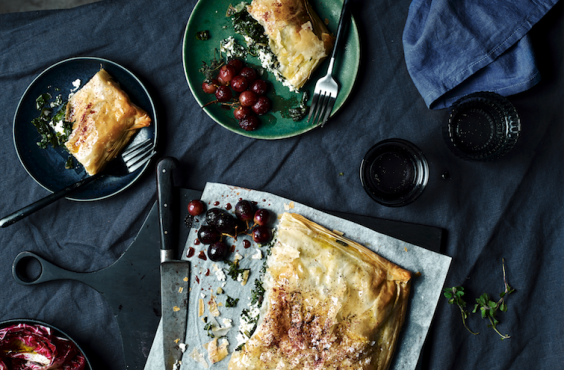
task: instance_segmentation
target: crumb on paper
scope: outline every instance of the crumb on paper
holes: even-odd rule
[[[218,307],[222,307],[223,305],[222,301],[221,303],[220,301],[218,304]]]
[[[243,256],[241,255],[237,252],[235,255],[234,260],[234,262],[243,259]]]
[[[343,232],[336,230],[332,230],[334,233],[340,236],[343,236],[344,234]]]
[[[405,252],[409,252],[408,251],[407,247],[404,247]]]
[[[190,357],[197,362],[201,364],[207,369],[209,368],[209,366],[205,360],[201,352],[199,352],[197,348],[193,348],[195,349],[190,353],[189,357]]]
[[[208,303],[208,309],[212,316],[216,317],[220,316],[220,312],[219,312],[217,303],[215,302],[215,298],[212,294],[210,300]]]
[[[227,282],[223,282],[221,286],[222,288],[225,287],[226,283]]]
[[[257,249],[255,255],[254,253],[251,257],[251,259],[259,260],[262,259],[262,253],[260,249]]]
[[[179,343],[180,339],[178,338],[174,340],[174,343],[177,344]]]
[[[289,210],[294,208],[295,206],[294,202],[292,200],[289,204],[285,204],[284,202],[284,210],[288,211]]]
[[[246,285],[249,277],[250,271],[251,270],[244,270],[242,274],[241,285],[244,286]]]
[[[419,271],[414,274],[415,277],[418,277],[422,276],[422,273]]]
[[[214,338],[211,342],[204,344],[203,346],[208,352],[208,358],[213,364],[218,362],[224,359],[228,354],[227,346],[230,343],[223,337],[222,342],[218,348],[218,338]]]
[[[188,281],[188,277],[184,277],[183,281],[186,282]]]
[[[184,287],[179,287],[179,288],[178,292],[181,293],[183,293]]]
[[[180,308],[178,306],[174,306],[173,309],[174,312],[176,312],[180,311]]]
[[[198,316],[201,317],[204,313],[204,304],[203,299],[200,298],[199,301]]]
[[[218,295],[219,294],[222,294],[223,292],[223,291],[222,287],[218,287],[216,291]]]

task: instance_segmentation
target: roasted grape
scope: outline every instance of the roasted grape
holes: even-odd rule
[[[260,124],[260,120],[259,119],[256,115],[252,114],[251,114],[239,122],[239,126],[246,131],[252,131],[257,129]]]
[[[267,90],[267,85],[266,81],[260,79],[255,81],[250,85],[250,90],[252,91],[259,96],[261,96],[265,94]]]
[[[236,219],[228,213],[226,212],[222,212],[224,213],[219,214],[217,218],[215,226],[218,231],[222,233],[228,234],[232,233],[237,225]]]
[[[271,104],[271,100],[264,96],[260,96],[254,105],[252,105],[252,110],[258,115],[262,115],[266,113],[270,110]]]
[[[266,226],[258,226],[253,229],[252,234],[253,240],[257,243],[265,243],[269,242],[272,238],[272,232],[270,228]]]
[[[256,211],[254,215],[254,222],[259,225],[262,226],[266,225],[270,222],[271,218],[271,215],[269,211],[263,208],[261,208]]]
[[[216,262],[222,261],[226,259],[229,254],[230,250],[229,247],[223,242],[219,241],[212,244],[208,247],[208,258],[213,261]]]
[[[229,83],[237,74],[236,68],[234,66],[230,65],[223,65],[220,70],[219,72],[218,79],[220,79],[224,82]]]
[[[241,200],[236,204],[235,209],[235,213],[238,219],[242,220],[243,221],[249,221],[253,219],[254,215],[254,209],[253,204],[246,200]]]
[[[208,82],[210,83],[204,81],[202,84],[202,89],[205,93],[210,94],[214,94],[216,91],[219,84],[219,83],[216,78],[212,80]]]
[[[243,69],[244,65],[243,61],[242,61],[238,59],[230,59],[227,64],[234,67],[237,75],[242,69]]]
[[[231,81],[231,88],[237,92],[242,92],[246,90],[248,86],[248,82],[246,78],[242,76],[239,75],[234,77]]]
[[[247,107],[251,107],[255,105],[256,102],[257,104],[258,99],[257,95],[254,92],[250,91],[243,91],[239,96],[239,101],[241,105]]]
[[[251,109],[252,108],[246,107],[241,106],[237,108],[236,107],[233,113],[235,118],[240,121],[241,120],[242,120],[253,113]]]
[[[221,234],[212,226],[206,225],[202,225],[198,231],[198,238],[202,243],[206,244],[210,244],[215,243],[215,242],[220,240],[221,236]]]
[[[193,200],[188,203],[188,210],[189,214],[193,216],[197,216],[204,212],[205,206],[203,202],[199,200]]]
[[[217,220],[220,214],[225,212],[225,211],[219,208],[210,208],[206,213],[206,221],[209,225],[214,226],[217,224]]]
[[[232,91],[226,86],[219,86],[216,91],[215,93],[216,99],[220,102],[226,102],[232,99]]]
[[[257,78],[258,77],[256,72],[253,68],[247,67],[243,67],[239,74],[247,78],[249,84],[252,84]]]

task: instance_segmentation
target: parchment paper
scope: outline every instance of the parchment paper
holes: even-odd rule
[[[329,229],[343,232],[345,236],[371,249],[383,257],[414,273],[422,273],[412,278],[412,294],[408,308],[408,313],[400,339],[392,369],[412,370],[416,368],[421,349],[428,331],[451,261],[450,257],[444,256],[376,232],[362,226],[322,212],[298,203],[271,194],[222,184],[208,183],[205,188],[202,197],[208,208],[219,207],[223,208],[232,207],[241,199],[257,202],[257,208],[265,208],[278,216],[285,212],[297,213]],[[250,268],[252,272],[245,287],[227,276],[223,294],[216,294],[217,287],[221,286],[223,282],[217,279],[213,266],[215,264],[226,272],[229,266],[221,262],[204,261],[198,258],[199,250],[207,251],[207,246],[194,244],[199,226],[205,223],[205,214],[195,218],[184,251],[182,258],[190,261],[192,267],[190,284],[191,288],[188,307],[187,348],[182,360],[181,370],[205,368],[188,356],[196,346],[212,369],[222,370],[227,368],[230,356],[217,363],[212,365],[207,356],[207,351],[201,346],[212,340],[203,328],[205,324],[198,316],[199,299],[204,295],[205,311],[204,316],[211,316],[207,304],[213,292],[216,302],[224,304],[219,309],[221,315],[215,319],[221,324],[223,318],[231,318],[233,327],[227,335],[229,342],[229,353],[233,352],[237,346],[237,334],[242,310],[248,307],[250,300],[250,294],[264,261],[250,258],[257,252],[258,246],[249,236],[239,236],[237,242],[228,237],[227,241],[236,246],[236,251],[230,256],[231,261],[237,252],[244,257],[240,262],[240,268]],[[164,370],[162,343],[162,326],[159,327],[144,370]],[[225,307],[226,296],[240,299],[236,307],[232,308]],[[186,254],[191,246],[196,249],[194,256],[188,259]],[[246,250],[243,246],[243,239],[251,240],[251,247]],[[272,224],[275,228],[278,222],[277,218]],[[205,276],[209,268],[209,276]]]

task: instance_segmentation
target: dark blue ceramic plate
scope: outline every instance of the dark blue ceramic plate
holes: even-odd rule
[[[36,108],[36,98],[47,91],[54,97],[60,94],[65,102],[72,90],[76,90],[72,83],[80,79],[80,87],[87,83],[102,67],[119,83],[121,87],[129,96],[132,102],[146,111],[152,119],[151,126],[141,129],[134,137],[129,145],[133,145],[150,137],[156,146],[157,136],[157,117],[153,102],[148,92],[139,79],[122,66],[105,59],[90,57],[81,57],[66,60],[55,64],[44,71],[30,84],[20,101],[15,114],[13,127],[15,148],[19,158],[25,169],[36,182],[49,191],[53,192],[66,187],[88,176],[83,167],[79,164],[75,169],[65,170],[65,163],[69,155],[64,149],[48,146],[46,150],[39,148],[36,142],[40,141],[40,136],[31,121],[41,113]],[[103,177],[72,193],[67,199],[79,201],[89,201],[103,199],[119,193],[133,184],[150,167],[148,162],[145,166],[126,176],[118,178],[114,177]]]

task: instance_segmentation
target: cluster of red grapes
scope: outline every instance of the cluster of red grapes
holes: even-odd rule
[[[268,210],[262,208],[256,209],[252,203],[246,200],[240,200],[235,207],[235,217],[225,210],[218,208],[212,208],[207,211],[205,216],[207,225],[202,225],[198,231],[198,240],[205,245],[209,245],[208,250],[208,258],[214,262],[225,260],[230,253],[230,248],[222,239],[223,234],[234,237],[240,234],[250,234],[255,242],[260,243],[268,243],[273,237],[271,229],[268,225],[272,219],[271,214]],[[199,200],[192,200],[188,205],[188,211],[193,217],[203,213],[205,208],[204,204]],[[249,226],[250,221],[254,222],[253,226]]]
[[[234,116],[239,122],[239,126],[246,131],[251,131],[257,129],[260,123],[258,116],[265,114],[271,109],[271,102],[269,98],[265,96],[268,87],[266,81],[258,78],[258,74],[254,69],[247,66],[239,59],[231,59],[224,65],[220,69],[217,77],[209,81],[203,81],[202,88],[204,92],[210,94],[215,94],[217,102],[232,106],[235,108],[233,112]],[[235,98],[236,98],[235,104],[226,104]]]

